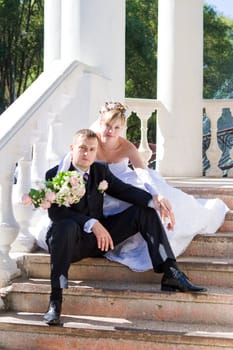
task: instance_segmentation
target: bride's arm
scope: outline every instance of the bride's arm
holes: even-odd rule
[[[127,154],[128,155],[126,155],[130,162],[134,168],[139,168],[144,169],[146,168],[140,154],[139,154],[138,150],[134,144],[127,140],[125,140],[125,142],[124,147]]]
[[[152,195],[158,195],[158,192],[156,184],[146,166],[145,166],[143,161],[138,150],[130,141],[126,140],[125,144],[124,146],[127,153],[127,156],[134,169],[138,177],[144,185],[145,189]]]
[[[150,194],[152,194],[155,209],[159,211],[163,222],[164,224],[167,218],[169,219],[168,227],[169,230],[173,230],[175,224],[175,220],[171,205],[168,200],[161,195],[158,191],[156,185],[151,176],[149,170],[145,166],[137,149],[131,142],[127,141],[126,144],[128,143],[127,147],[128,153],[128,157],[130,161],[133,166],[136,173],[139,178],[144,184],[145,187]]]

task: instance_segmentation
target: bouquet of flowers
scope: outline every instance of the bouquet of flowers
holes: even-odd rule
[[[59,206],[63,205],[67,207],[73,204],[78,203],[85,193],[85,183],[80,173],[76,171],[65,171],[63,172],[59,172],[52,180],[46,181],[40,189],[36,189],[32,188],[28,194],[24,194],[22,198],[22,203],[26,205],[29,204],[33,204],[35,208],[39,208],[48,209],[53,203]]]

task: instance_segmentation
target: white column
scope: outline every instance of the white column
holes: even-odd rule
[[[80,43],[81,39],[80,34],[80,0],[61,0],[61,11],[62,15],[61,20],[61,59],[68,61],[76,60],[80,60]]]
[[[202,176],[202,89],[203,49],[203,0],[159,0],[158,41],[158,92],[157,99],[161,102],[158,115],[157,138],[157,170],[164,176]]]
[[[95,68],[105,77],[110,81],[109,91],[103,90],[103,95],[105,99],[118,99],[122,101],[124,97],[125,75],[125,0],[87,0],[83,1],[77,0],[62,0],[62,42],[61,46],[62,58],[69,61],[75,59]]]
[[[61,51],[61,0],[45,0],[44,5],[44,71],[48,68],[51,62],[55,60],[60,59]]]

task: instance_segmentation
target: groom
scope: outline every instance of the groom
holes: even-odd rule
[[[52,225],[47,234],[47,242],[51,256],[51,290],[49,306],[44,318],[47,324],[55,325],[60,323],[60,317],[62,301],[62,288],[68,288],[68,271],[71,263],[76,262],[84,258],[102,256],[110,249],[130,236],[140,232],[147,243],[154,271],[162,273],[161,290],[168,291],[197,292],[206,290],[205,288],[194,285],[188,279],[178,268],[161,221],[155,209],[160,203],[162,218],[170,217],[172,227],[174,223],[171,210],[157,195],[153,197],[145,191],[124,183],[111,173],[106,163],[95,161],[98,144],[97,135],[87,128],[79,131],[74,135],[73,142],[70,147],[72,158],[70,170],[76,170],[86,177],[86,192],[79,202],[68,207],[54,204],[48,209],[48,215],[52,221]],[[118,214],[107,217],[103,217],[103,189],[110,195],[133,204],[126,210]],[[51,179],[57,175],[58,165],[46,172],[46,180]]]

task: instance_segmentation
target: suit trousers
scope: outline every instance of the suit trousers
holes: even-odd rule
[[[163,264],[168,258],[175,261],[174,255],[168,241],[166,233],[157,212],[151,208],[140,207],[133,205],[121,213],[111,216],[99,220],[109,232],[115,245],[122,242],[129,237],[139,232],[147,242],[149,254],[152,262],[153,268],[155,272],[163,272]],[[51,286],[54,288],[68,288],[68,272],[71,263],[79,261],[84,258],[91,257],[102,257],[106,252],[102,252],[97,246],[97,241],[94,233],[88,233],[83,231],[76,221],[72,219],[63,219],[52,224],[52,226],[47,235],[47,242],[51,256]]]

